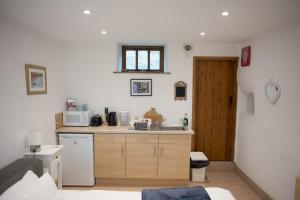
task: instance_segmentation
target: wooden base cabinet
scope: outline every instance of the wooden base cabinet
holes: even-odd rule
[[[158,179],[189,179],[190,158],[191,144],[191,135],[159,135],[159,146],[158,169]]]
[[[96,178],[117,178],[140,179],[153,179],[170,180],[174,179],[181,180],[188,180],[189,178],[190,157],[191,145],[191,135],[178,134],[174,135],[169,134],[163,135],[139,134],[95,134],[94,140],[95,158],[95,174]]]
[[[96,178],[125,178],[125,159],[126,161],[125,153],[126,149],[125,148],[125,134],[95,134],[94,141],[95,164],[95,174]]]
[[[157,178],[157,165],[158,145],[158,136],[154,135],[127,135],[126,148],[126,178]]]

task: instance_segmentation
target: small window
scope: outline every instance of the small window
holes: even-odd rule
[[[162,46],[122,46],[122,71],[125,72],[164,72],[164,47]]]

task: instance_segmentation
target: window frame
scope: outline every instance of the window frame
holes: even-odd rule
[[[152,72],[160,73],[164,73],[164,46],[141,46],[126,45],[122,46],[122,72],[145,72],[154,73]],[[150,51],[159,51],[160,53],[160,69],[155,70],[151,69],[150,68]],[[132,50],[136,51],[136,56],[135,69],[127,69],[126,66],[126,51],[128,50]],[[138,69],[138,51],[147,51],[148,55],[147,69]]]

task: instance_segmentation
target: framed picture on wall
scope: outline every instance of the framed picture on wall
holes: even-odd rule
[[[46,94],[47,94],[47,79],[46,68],[44,67],[28,64],[25,65],[25,69],[26,83],[27,95]]]
[[[251,57],[251,46],[247,46],[249,47],[246,47],[242,49],[241,58],[241,66],[245,67],[250,65]]]
[[[130,92],[131,96],[152,96],[152,79],[130,79]]]
[[[175,83],[174,90],[174,97],[175,101],[178,100],[187,100],[187,85],[186,83],[182,81],[179,81]]]

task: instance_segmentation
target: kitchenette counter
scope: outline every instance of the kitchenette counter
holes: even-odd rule
[[[100,184],[106,181],[111,184],[125,184],[129,181],[136,182],[144,181],[149,184],[157,183],[158,184],[165,183],[170,184],[175,182],[179,185],[187,185],[189,182],[191,139],[194,132],[192,129],[185,130],[181,127],[172,126],[162,127],[158,130],[130,130],[128,126],[107,126],[93,127],[63,127],[56,129],[56,133],[58,133],[60,137],[77,141],[79,136],[85,138],[84,134],[93,134],[94,171],[97,184]],[[81,144],[81,142],[70,142],[71,146]],[[72,134],[71,138],[65,135],[65,134]]]
[[[193,130],[189,128],[186,130],[130,130],[128,126],[104,126],[106,125],[98,127],[94,127],[88,126],[90,127],[63,127],[56,129],[56,133],[90,133],[99,134],[103,133],[120,134],[160,134],[158,135],[164,134],[168,135],[169,134],[175,135],[176,134],[193,135],[194,131]]]

